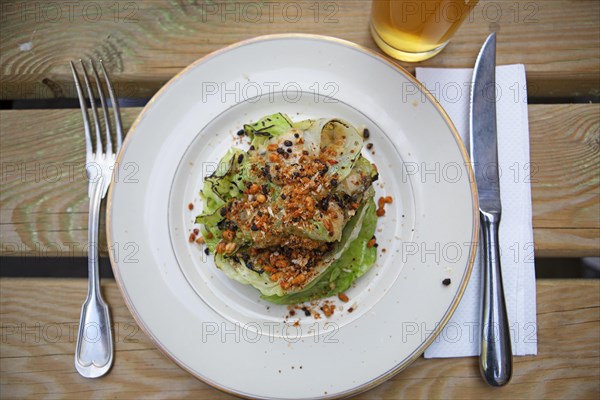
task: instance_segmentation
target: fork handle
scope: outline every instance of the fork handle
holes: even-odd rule
[[[99,282],[99,243],[98,239],[99,223],[99,215],[101,203],[103,195],[103,183],[104,177],[99,173],[95,182],[92,182],[90,194],[88,221],[88,297],[92,294],[96,294],[101,297]]]
[[[89,272],[87,297],[82,307],[75,354],[75,367],[82,376],[89,378],[95,378],[105,375],[112,366],[114,352],[109,309],[102,297],[99,286],[98,255],[98,231],[100,206],[103,195],[103,177],[99,176],[96,182],[91,182],[89,210],[88,242],[88,268]]]

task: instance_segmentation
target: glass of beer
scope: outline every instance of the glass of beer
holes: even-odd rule
[[[422,61],[430,58],[441,52],[448,43],[450,39],[478,2],[478,0],[373,0],[370,31],[378,46],[387,54],[401,61],[414,62]]]

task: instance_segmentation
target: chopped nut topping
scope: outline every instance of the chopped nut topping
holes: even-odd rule
[[[375,214],[379,217],[381,217],[385,215],[385,204],[390,204],[393,202],[393,198],[391,196],[388,196],[384,197],[380,197],[378,200],[378,208]]]
[[[341,235],[341,222],[355,215],[363,200],[361,191],[356,195],[347,194],[348,187],[361,187],[372,182],[372,176],[361,171],[352,176],[352,180],[346,181],[330,170],[338,163],[338,155],[334,149],[322,148],[318,155],[313,155],[296,144],[302,144],[303,139],[299,136],[279,143],[271,143],[266,146],[267,152],[262,147],[248,153],[250,164],[247,180],[234,185],[245,189],[242,195],[231,200],[220,209],[222,218],[218,227],[223,233],[223,240],[216,246],[216,253],[226,255],[235,263],[243,262],[246,267],[260,273],[266,273],[270,280],[277,283],[284,289],[305,285],[316,273],[319,265]],[[328,243],[303,236],[302,233],[315,228],[315,223],[321,224],[332,239]],[[237,238],[253,245],[236,244]]]
[[[327,318],[334,314],[335,308],[335,307],[329,304],[326,304],[321,307],[321,309]]]
[[[233,241],[233,240],[235,236],[235,231],[231,230],[225,230],[223,233],[223,237],[225,240],[230,242]]]
[[[230,242],[225,245],[225,247],[224,251],[227,253],[232,253],[236,248],[236,244],[234,242]]]
[[[260,186],[256,184],[252,184],[248,189],[248,193],[251,194],[255,194],[259,192],[260,188]]]
[[[299,274],[294,278],[292,279],[291,284],[293,285],[297,285],[301,284],[306,281],[306,276],[303,274]]]

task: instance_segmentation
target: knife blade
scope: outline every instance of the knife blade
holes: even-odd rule
[[[478,193],[482,240],[481,245],[483,264],[482,317],[480,371],[485,381],[491,386],[503,386],[512,378],[512,349],[502,282],[499,246],[499,228],[501,213],[499,170],[497,146],[496,93],[495,73],[496,69],[496,34],[492,33],[485,41],[477,58],[474,69],[471,90],[470,115],[470,155]]]

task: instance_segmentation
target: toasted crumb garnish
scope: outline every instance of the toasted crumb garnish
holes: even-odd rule
[[[298,285],[303,283],[306,281],[306,277],[305,275],[301,273],[294,278],[293,279],[291,283],[293,284],[291,285]]]
[[[376,210],[376,214],[379,218],[385,215],[385,204],[390,204],[393,202],[393,198],[391,196],[388,196],[384,197],[380,197],[378,200],[378,209]]]
[[[231,252],[235,251],[237,244],[233,242],[232,242],[225,244],[225,249],[224,249],[226,253],[233,253]]]
[[[250,194],[255,194],[259,192],[260,190],[260,186],[254,183],[248,188],[247,192]]]
[[[225,230],[223,233],[223,238],[229,242],[233,241],[234,238],[236,233],[232,230]]]
[[[327,318],[334,314],[335,309],[332,305],[328,304],[326,304],[321,307],[321,309]]]

